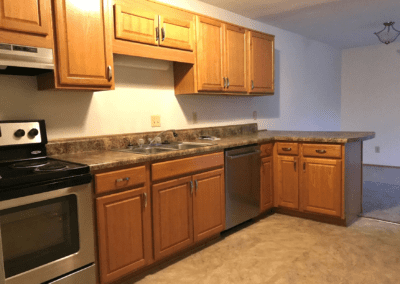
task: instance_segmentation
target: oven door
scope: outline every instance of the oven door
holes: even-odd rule
[[[70,187],[0,202],[0,283],[11,284],[22,284],[27,283],[31,284],[42,283],[61,276],[94,262],[93,202],[91,184],[85,184],[77,186]]]

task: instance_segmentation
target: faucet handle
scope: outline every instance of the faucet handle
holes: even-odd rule
[[[145,142],[144,139],[140,139],[138,140],[138,144],[141,148],[143,146]]]

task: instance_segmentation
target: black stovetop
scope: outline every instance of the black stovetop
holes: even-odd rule
[[[41,183],[49,183],[60,179],[67,178],[90,173],[90,168],[86,165],[69,162],[46,157],[40,157],[42,158],[31,159],[20,161],[11,161],[0,163],[0,191],[5,190],[11,187],[32,186]]]

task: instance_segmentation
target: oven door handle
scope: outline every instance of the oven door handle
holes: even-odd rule
[[[5,284],[5,273],[4,260],[3,253],[2,240],[1,227],[1,223],[0,226],[0,284]]]

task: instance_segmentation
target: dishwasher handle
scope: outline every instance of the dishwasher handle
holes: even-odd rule
[[[260,154],[261,152],[260,150],[256,150],[256,151],[243,154],[236,155],[230,156],[228,156],[226,157],[232,160],[237,158],[246,157],[244,156],[249,156],[257,154]]]

